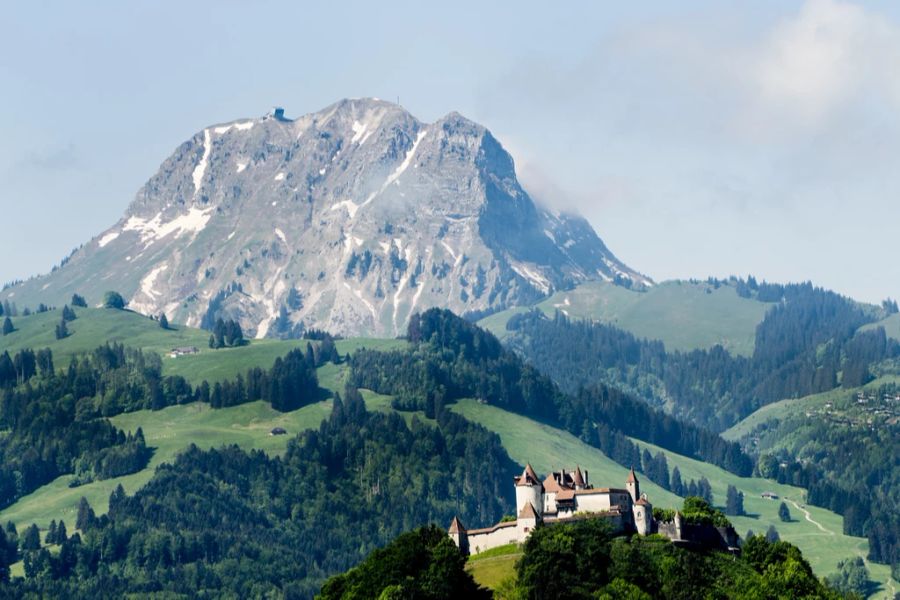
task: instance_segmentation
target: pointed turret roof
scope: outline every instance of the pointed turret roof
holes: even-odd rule
[[[538,515],[531,502],[526,502],[525,506],[521,510],[518,515],[518,518],[523,519],[538,519]]]
[[[585,484],[580,467],[577,466],[573,478],[573,484],[578,487],[584,487]]]
[[[638,481],[636,477],[635,472],[633,467],[632,465],[628,478],[626,479],[626,483],[637,483]]]
[[[458,518],[458,517],[454,516],[447,533],[453,534],[456,533],[465,532],[466,530]]]
[[[520,486],[540,484],[540,480],[531,466],[530,463],[527,463],[522,475],[516,478],[516,485]]]

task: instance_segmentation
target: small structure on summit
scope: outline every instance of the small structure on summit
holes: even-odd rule
[[[521,475],[514,478],[516,497],[516,521],[501,522],[487,528],[467,530],[456,516],[447,531],[450,536],[463,553],[474,554],[505,544],[524,542],[532,530],[540,523],[549,524],[584,518],[602,518],[608,521],[614,531],[622,533],[636,533],[644,535],[654,532],[652,506],[645,495],[640,494],[639,482],[632,468],[629,474],[625,488],[595,488],[590,484],[588,471],[579,469],[550,472],[542,482],[529,463]]]

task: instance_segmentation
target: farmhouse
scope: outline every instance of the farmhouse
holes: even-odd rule
[[[199,353],[199,349],[193,345],[188,347],[180,347],[174,348],[170,350],[169,355],[172,359],[180,356],[195,354]]]

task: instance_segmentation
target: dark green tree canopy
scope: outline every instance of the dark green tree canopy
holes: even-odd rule
[[[114,291],[108,291],[104,296],[104,301],[103,305],[105,308],[122,310],[126,307],[126,302],[122,295]]]

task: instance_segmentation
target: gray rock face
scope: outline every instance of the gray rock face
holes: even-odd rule
[[[433,124],[422,123],[396,104],[370,99],[341,101],[321,111],[291,121],[273,115],[208,127],[178,147],[140,191],[121,220],[75,253],[60,269],[0,293],[23,306],[41,302],[61,304],[75,291],[98,303],[106,290],[115,289],[130,299],[129,308],[147,314],[167,313],[168,319],[198,327],[218,317],[238,319],[245,331],[258,337],[288,335],[313,326],[344,335],[396,335],[403,332],[410,314],[437,305],[461,313],[490,310],[532,302],[557,290],[596,278],[615,279],[632,286],[652,283],[616,259],[583,218],[549,211],[536,205],[518,183],[511,157],[485,128],[453,112]]]

